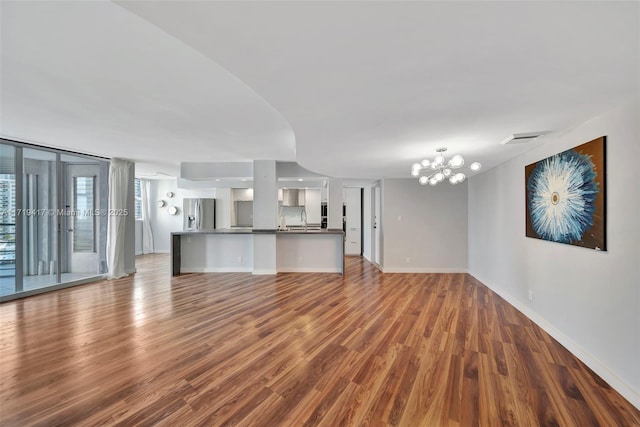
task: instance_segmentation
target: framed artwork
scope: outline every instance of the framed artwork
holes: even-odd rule
[[[525,167],[526,205],[526,236],[561,243],[603,251],[607,251],[606,240],[606,137],[603,136],[584,144],[531,164]]]

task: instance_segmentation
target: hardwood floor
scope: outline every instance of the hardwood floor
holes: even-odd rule
[[[253,276],[249,274],[194,274],[170,278],[168,255],[139,257],[136,276],[66,289],[0,305],[0,422],[1,426],[140,425],[192,426],[231,425],[280,426],[316,425],[495,426],[625,426],[640,425],[640,412],[533,323],[472,277],[464,274],[383,274],[359,258],[347,258],[345,277],[335,274],[281,274],[277,276]]]

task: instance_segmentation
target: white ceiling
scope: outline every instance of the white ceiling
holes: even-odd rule
[[[2,3],[2,118],[0,132],[5,136],[99,154],[147,161],[149,170],[177,170],[180,161],[244,161],[254,159],[296,160],[301,166],[324,175],[354,178],[408,177],[410,164],[443,146],[482,162],[487,170],[532,146],[504,146],[499,143],[513,133],[564,130],[623,103],[638,100],[640,92],[640,4],[636,2],[181,2],[110,2]]]

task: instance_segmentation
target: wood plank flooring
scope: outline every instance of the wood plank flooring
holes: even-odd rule
[[[382,274],[361,258],[347,258],[345,277],[335,274],[280,274],[276,276],[253,276],[249,274],[193,274],[170,278],[168,255],[139,257],[136,276],[62,290],[0,305],[0,426],[142,425],[185,426],[241,425],[250,426],[386,426],[640,426],[640,412],[533,323],[472,277],[464,274]]]

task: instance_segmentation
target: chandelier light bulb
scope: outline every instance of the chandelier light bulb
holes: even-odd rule
[[[462,156],[458,154],[456,155],[455,155],[449,160],[448,165],[452,168],[459,168],[463,166],[464,164],[464,160]]]
[[[424,159],[417,163],[412,164],[411,169],[411,175],[418,178],[420,185],[428,185],[435,186],[442,181],[447,180],[453,185],[466,181],[466,174],[461,172],[456,173],[455,170],[465,167],[465,161],[462,155],[459,154],[453,155],[448,161],[444,153],[448,150],[445,146],[436,150],[437,154],[432,160]],[[481,169],[481,164],[478,162],[474,162],[467,166],[473,173]]]

